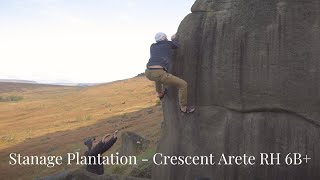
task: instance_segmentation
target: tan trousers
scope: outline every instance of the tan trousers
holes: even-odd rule
[[[160,93],[163,91],[163,85],[167,85],[177,87],[179,91],[179,102],[181,106],[187,106],[187,86],[188,86],[187,82],[161,69],[156,69],[152,70],[146,69],[145,74],[148,79],[152,81],[155,81],[156,90],[159,94]]]

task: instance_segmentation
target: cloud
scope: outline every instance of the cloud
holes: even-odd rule
[[[60,1],[62,0],[30,0],[31,2],[38,3],[50,3]]]
[[[136,23],[137,19],[136,17],[128,14],[121,14],[123,15],[119,16],[119,21],[120,19],[121,23],[128,25],[128,24],[132,24]]]
[[[132,1],[128,1],[127,4],[127,5],[129,8],[133,8],[137,7],[137,3]]]
[[[191,9],[191,7],[195,2],[197,0],[187,0],[184,5],[186,7],[190,7]]]
[[[43,15],[48,16],[46,17],[52,18],[59,21],[62,21],[70,23],[76,23],[80,24],[81,23],[85,23],[83,22],[85,21],[78,17],[61,11],[54,9],[42,9],[44,10],[40,10],[40,14]]]
[[[13,3],[14,6],[18,8],[31,8],[35,6],[35,5],[38,6],[42,7],[46,6],[48,6],[46,7],[51,6],[55,3],[59,1],[62,1],[60,0],[14,0]]]
[[[34,15],[35,13],[36,17],[40,17],[45,19],[50,18],[51,20],[67,22],[68,23],[83,23],[83,19],[80,18],[73,14],[68,11],[68,13],[65,9],[60,2],[62,2],[62,0],[14,0],[13,2],[13,6],[21,11],[23,11],[23,14],[28,15]],[[40,14],[41,16],[36,16],[39,15]]]

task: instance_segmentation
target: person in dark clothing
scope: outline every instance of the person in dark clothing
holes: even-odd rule
[[[110,139],[111,134],[108,134],[103,137],[101,141],[96,140],[96,137],[87,139],[84,143],[88,148],[89,149],[85,152],[85,156],[89,156],[94,158],[100,158],[101,163],[103,161],[102,156],[98,157],[99,153],[101,155],[113,146],[113,145],[117,140],[117,136],[118,130],[114,132],[111,138]],[[104,174],[104,169],[103,164],[88,164],[86,168],[87,171],[95,174],[100,175]],[[98,160],[97,159],[94,161],[98,162]]]
[[[179,102],[181,111],[185,113],[191,113],[195,111],[195,108],[188,106],[187,95],[187,91],[188,85],[186,81],[175,76],[167,72],[170,66],[173,52],[173,49],[178,49],[178,44],[175,39],[175,34],[171,38],[172,41],[168,41],[166,34],[159,32],[161,33],[157,33],[155,37],[156,43],[153,43],[150,48],[150,54],[151,56],[147,64],[147,68],[145,72],[146,77],[150,80],[155,82],[156,90],[160,99],[164,98],[167,89],[163,89],[163,85],[167,85],[177,87],[179,91]]]

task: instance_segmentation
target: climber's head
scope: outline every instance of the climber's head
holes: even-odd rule
[[[156,42],[162,41],[166,41],[167,39],[167,35],[164,33],[160,32],[156,34],[155,37]]]

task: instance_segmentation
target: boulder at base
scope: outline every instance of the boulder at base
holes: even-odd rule
[[[131,132],[124,132],[121,137],[122,141],[121,147],[120,150],[120,154],[123,156],[133,156],[138,154],[146,150],[148,147],[150,143],[150,141],[146,139],[135,133]]]

